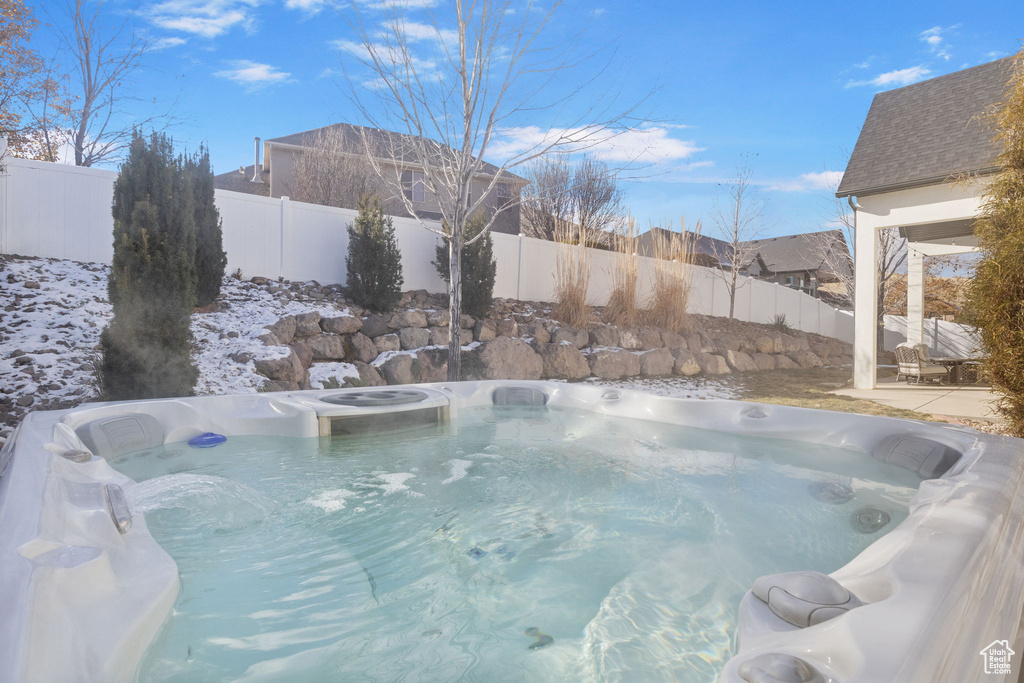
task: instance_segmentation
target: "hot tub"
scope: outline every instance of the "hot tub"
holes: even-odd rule
[[[66,681],[147,680],[501,679],[506,680],[945,681],[998,680],[1017,643],[1023,593],[1020,486],[1024,442],[933,424],[728,401],[687,401],[599,387],[558,383],[479,382],[101,404],[29,415],[0,455],[0,604],[0,680]],[[205,431],[228,436],[212,448],[191,448],[186,442]]]

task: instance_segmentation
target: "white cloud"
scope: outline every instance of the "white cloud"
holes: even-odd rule
[[[892,71],[881,74],[870,80],[856,81],[851,81],[846,84],[846,88],[856,87],[868,85],[879,87],[896,87],[910,84],[924,79],[933,72],[923,65],[919,65],[899,70]]]
[[[947,48],[946,39],[946,34],[953,31],[958,28],[961,24],[956,24],[948,27],[935,26],[920,33],[919,37],[922,42],[926,43],[931,53],[942,59],[947,61],[952,57]]]
[[[499,130],[486,153],[486,157],[504,160],[559,140],[565,144],[559,144],[558,149],[564,152],[581,152],[590,154],[599,160],[616,163],[652,163],[676,161],[685,159],[702,150],[692,141],[681,140],[671,137],[668,128],[663,126],[649,126],[642,128],[633,128],[614,133],[587,127],[546,130],[536,126],[523,126]]]
[[[441,29],[432,25],[409,21],[403,21],[400,26],[405,37],[409,42],[426,41],[432,41],[452,46],[458,44],[458,34],[455,30]],[[381,31],[382,36],[394,35],[396,24],[388,23]]]
[[[346,39],[340,39],[330,42],[331,46],[341,51],[349,53],[367,64],[373,64],[370,47],[360,42]],[[382,43],[371,45],[376,57],[383,65],[394,66],[405,59],[400,50]],[[438,65],[435,61],[411,56],[411,67],[421,74],[428,70],[434,69]]]
[[[211,38],[218,36],[238,25],[251,31],[255,24],[255,9],[262,0],[165,0],[155,4],[145,12],[150,22],[164,29],[175,30]]]
[[[179,46],[186,43],[186,39],[179,37],[165,37],[153,41],[150,49],[159,50]]]
[[[305,12],[309,14],[316,14],[327,4],[327,0],[286,0],[285,5],[286,9],[297,9]]]
[[[801,192],[833,189],[837,187],[843,175],[843,171],[824,171],[816,173],[805,173],[794,179],[774,182],[767,185],[766,189],[770,191],[793,192]]]
[[[230,62],[231,68],[213,73],[215,76],[228,79],[246,86],[250,91],[273,84],[283,82],[289,79],[290,73],[280,71],[271,65],[253,62],[248,60],[237,60]]]

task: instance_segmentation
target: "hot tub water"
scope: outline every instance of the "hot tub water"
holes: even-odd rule
[[[733,652],[737,603],[760,575],[799,569],[834,571],[903,519],[919,478],[856,452],[786,441],[748,438],[554,408],[482,408],[465,411],[448,425],[404,433],[328,439],[236,437],[209,451],[175,444],[114,459],[112,465],[141,483],[125,488],[132,510],[143,511],[152,534],[178,563],[183,591],[160,640],[151,648],[140,672],[141,680],[392,680],[396,679],[575,680],[712,680]],[[891,522],[871,534],[855,529],[850,516],[864,506],[888,514]]]

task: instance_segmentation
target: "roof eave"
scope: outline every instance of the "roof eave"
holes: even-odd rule
[[[838,199],[852,196],[860,197],[938,184],[954,182],[965,176],[981,176],[990,175],[1001,170],[1000,166],[992,166],[981,169],[965,171],[957,174],[952,174],[883,185],[859,189],[844,190],[840,188],[835,194]]]

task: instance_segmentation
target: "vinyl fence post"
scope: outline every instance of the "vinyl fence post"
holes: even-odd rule
[[[290,198],[287,196],[281,196],[281,203],[280,232],[279,257],[279,279],[284,279],[285,265],[285,256],[286,232],[290,232],[291,215]]]
[[[9,252],[9,205],[8,186],[9,170],[5,161],[9,161],[7,138],[0,136],[0,252],[5,254]]]
[[[516,299],[521,301],[521,289],[522,269],[523,265],[522,261],[523,245],[523,235],[520,231],[519,236],[518,245],[517,273]]]

